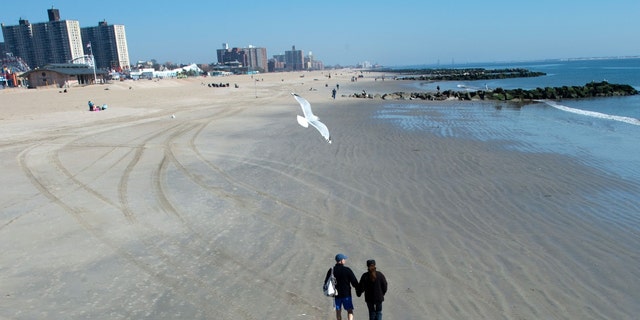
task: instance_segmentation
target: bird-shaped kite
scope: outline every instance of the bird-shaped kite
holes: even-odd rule
[[[296,94],[292,93],[295,99],[297,100],[301,107],[304,115],[304,117],[298,115],[297,120],[300,125],[307,128],[309,124],[316,128],[325,139],[328,143],[332,143],[329,131],[327,127],[324,123],[320,122],[318,117],[313,114],[311,108],[310,104],[307,100]]]

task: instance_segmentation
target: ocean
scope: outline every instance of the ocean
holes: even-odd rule
[[[500,142],[503,147],[523,152],[564,154],[569,159],[640,187],[640,95],[635,96],[553,101],[520,105],[515,103],[495,102],[388,103],[376,113],[375,118],[386,121],[405,130],[422,131],[441,136]],[[436,91],[437,85],[442,90],[473,90],[500,87],[506,89],[520,88],[529,89],[577,85],[582,86],[589,82],[606,80],[611,83],[628,84],[640,91],[640,58],[617,59],[563,60],[533,62],[497,63],[457,66],[461,68],[480,67],[488,69],[509,68],[525,68],[529,70],[545,72],[545,77],[474,81],[416,82],[409,85],[408,91]],[[637,194],[614,194],[610,193],[597,200],[615,205],[614,201],[635,201],[631,207],[640,208],[640,201]],[[620,219],[633,224],[633,228],[640,229],[640,212],[619,212]],[[616,220],[615,216],[606,218]]]

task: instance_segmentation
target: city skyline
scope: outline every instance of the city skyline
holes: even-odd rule
[[[534,3],[516,3],[500,0],[425,3],[421,1],[353,1],[346,3],[331,0],[318,3],[287,1],[260,2],[248,1],[239,9],[214,2],[189,5],[165,0],[148,3],[117,0],[104,2],[79,3],[69,0],[47,1],[35,0],[26,3],[6,2],[0,14],[0,24],[17,25],[20,18],[32,23],[47,22],[47,9],[60,9],[61,20],[78,20],[82,28],[96,26],[102,21],[126,27],[131,62],[154,59],[160,63],[169,62],[180,64],[217,62],[216,50],[224,43],[240,48],[252,45],[266,48],[268,57],[284,53],[294,45],[306,55],[310,52],[327,66],[356,64],[363,61],[389,66],[425,64],[439,64],[443,65],[498,61],[519,61],[567,58],[633,56],[640,54],[640,47],[634,39],[640,27],[636,14],[640,11],[640,1],[615,0],[605,3],[590,0],[579,3],[542,0]]]

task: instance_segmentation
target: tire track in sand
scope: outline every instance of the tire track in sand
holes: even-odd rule
[[[72,205],[62,200],[47,182],[41,179],[28,164],[28,154],[38,146],[34,145],[20,155],[19,162],[24,173],[41,194],[70,214],[79,224],[85,230],[116,253],[120,257],[135,265],[164,286],[168,286],[183,296],[184,300],[192,304],[199,302],[196,306],[201,310],[205,310],[210,314],[220,314],[220,310],[214,310],[209,307],[209,302],[202,300],[194,294],[192,289],[184,285],[177,279],[164,274],[158,267],[153,267],[106,236],[92,225],[89,218],[93,213],[86,209]],[[48,158],[54,158],[55,161],[48,161],[58,168],[53,171],[65,174],[67,179],[51,179],[59,182],[72,183],[71,187],[57,188],[58,190],[63,189],[66,195],[71,190],[94,190],[77,179],[62,163],[58,155],[61,149],[55,151],[48,151]],[[101,200],[118,209],[122,209],[127,203],[120,205],[103,196],[98,196]],[[166,255],[159,254],[165,265],[176,268],[177,264],[168,259]],[[255,319],[239,307],[233,313],[244,315],[246,319]],[[196,281],[199,287],[206,287],[208,286],[195,275],[191,275],[191,279]],[[131,164],[136,162],[135,157],[126,168],[133,169]],[[160,130],[153,136],[158,136],[167,130]],[[147,242],[146,247],[150,249],[156,249]],[[93,195],[99,195],[99,192],[92,192]],[[235,305],[230,300],[228,305]]]

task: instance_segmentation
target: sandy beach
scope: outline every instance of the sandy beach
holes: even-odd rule
[[[3,188],[0,198],[0,319],[335,319],[331,299],[322,296],[321,283],[337,252],[349,255],[347,262],[358,278],[366,271],[365,260],[374,258],[390,283],[383,310],[385,319],[635,319],[640,313],[640,232],[596,217],[598,213],[612,210],[590,200],[590,195],[613,190],[635,191],[638,186],[598,172],[559,155],[510,152],[494,143],[432,136],[424,133],[404,131],[371,117],[385,101],[343,97],[364,90],[373,94],[408,90],[405,83],[378,79],[370,72],[353,83],[354,70],[325,71],[263,74],[212,78],[124,81],[67,89],[0,89],[0,153]],[[316,130],[299,126],[295,118],[301,111],[290,92],[304,96],[331,131],[333,143],[328,145]],[[355,297],[355,319],[368,319],[364,298]],[[109,105],[106,111],[88,112],[87,101]],[[630,210],[640,207],[637,200],[619,204]],[[331,89],[340,84],[337,100],[331,99]],[[209,87],[211,83],[229,83],[230,87]]]

